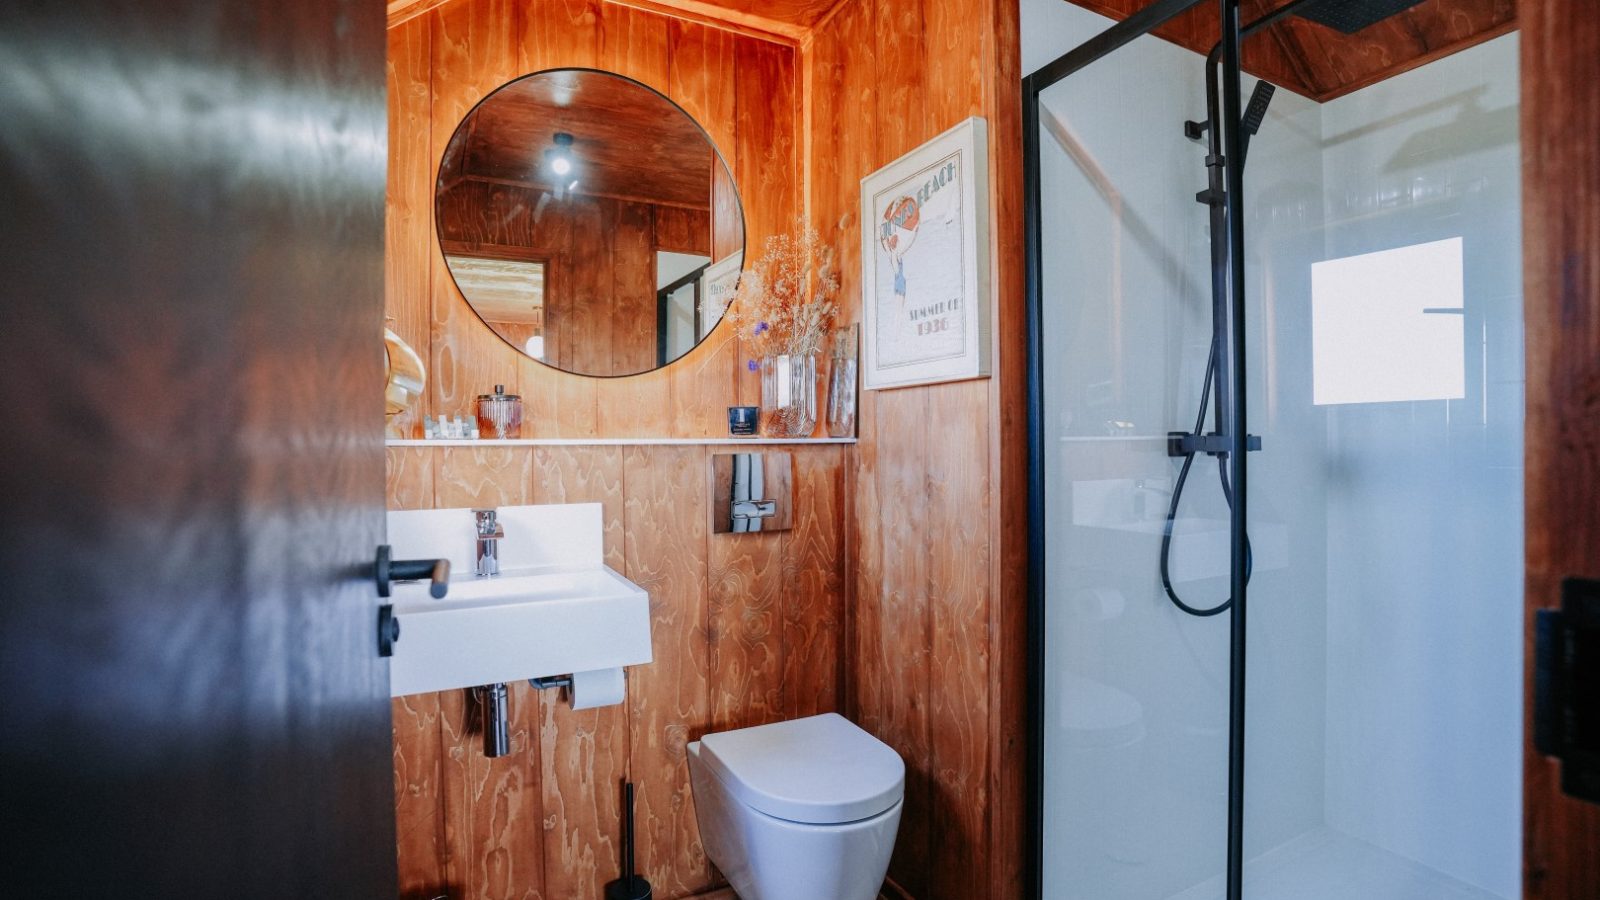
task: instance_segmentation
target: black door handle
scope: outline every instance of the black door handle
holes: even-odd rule
[[[429,594],[436,599],[447,596],[450,568],[449,559],[393,560],[391,546],[379,545],[376,552],[373,573],[379,597],[386,598],[392,595],[392,580],[419,580],[427,577],[431,582]]]

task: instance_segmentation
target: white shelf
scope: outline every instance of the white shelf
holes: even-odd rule
[[[574,438],[447,440],[435,439],[387,439],[386,445],[392,447],[500,447],[523,446],[628,446],[651,445],[707,445],[718,446],[751,445],[804,445],[855,444],[857,438],[816,438],[788,439],[751,437],[747,438]]]

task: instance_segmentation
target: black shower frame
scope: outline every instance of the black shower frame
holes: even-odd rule
[[[1040,172],[1040,96],[1044,90],[1203,2],[1217,2],[1220,15],[1221,85],[1226,183],[1229,303],[1228,390],[1232,400],[1226,418],[1227,463],[1235,495],[1230,514],[1230,704],[1226,895],[1229,900],[1242,900],[1247,550],[1247,449],[1244,342],[1244,297],[1242,167],[1240,42],[1245,31],[1253,31],[1287,13],[1296,1],[1241,29],[1238,0],[1155,0],[1022,79],[1024,150],[1025,295],[1027,328],[1028,501],[1029,539],[1027,656],[1029,740],[1027,757],[1028,793],[1028,894],[1036,900],[1043,897],[1043,814],[1045,603],[1045,451],[1042,340],[1042,188]]]

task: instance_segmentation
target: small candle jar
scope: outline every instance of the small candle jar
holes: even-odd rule
[[[480,437],[487,439],[498,439],[517,438],[521,437],[522,401],[520,395],[505,394],[503,385],[496,385],[494,394],[479,395],[476,402],[476,416]]]

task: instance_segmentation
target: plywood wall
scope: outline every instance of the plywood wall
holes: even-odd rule
[[[684,747],[707,732],[838,710],[842,695],[844,447],[792,447],[796,483],[793,531],[739,536],[709,534],[708,446],[499,447],[390,447],[388,501],[393,509],[572,502],[603,503],[606,562],[650,592],[654,662],[629,669],[625,705],[575,712],[554,692],[535,692],[525,683],[511,685],[512,753],[493,760],[483,757],[479,710],[466,690],[409,696],[393,701],[395,786],[401,895],[408,898],[596,898],[618,871],[622,779],[637,781],[639,864],[662,900],[698,895],[722,883],[701,848]]]
[[[1536,667],[1534,614],[1540,609],[1560,606],[1561,582],[1568,577],[1600,579],[1600,167],[1596,163],[1596,135],[1600,133],[1600,21],[1588,5],[1557,0],[1529,0],[1521,6],[1522,156],[1524,284],[1527,374],[1527,412],[1525,438],[1526,619],[1523,886],[1526,900],[1576,900],[1600,896],[1600,807],[1569,796],[1561,789],[1561,764],[1533,747]]]
[[[396,330],[428,363],[428,389],[419,414],[467,414],[473,398],[500,383],[524,396],[526,437],[726,436],[726,407],[755,401],[759,388],[727,326],[719,329],[674,366],[645,376],[608,380],[568,375],[520,355],[482,323],[460,297],[434,241],[434,186],[440,156],[462,117],[481,99],[508,80],[551,67],[592,67],[617,72],[663,91],[705,127],[730,167],[744,206],[747,252],[757,256],[767,236],[790,227],[799,210],[799,57],[795,46],[599,0],[453,0],[393,26],[389,32],[390,167],[388,188],[387,309]],[[418,422],[404,422],[408,436],[421,437]],[[718,251],[728,249],[719,234]]]
[[[605,504],[607,562],[650,591],[655,662],[630,670],[625,706],[578,712],[521,684],[512,687],[513,753],[497,760],[483,758],[474,704],[465,691],[413,696],[394,701],[396,795],[402,896],[594,898],[618,871],[621,779],[637,781],[640,865],[663,900],[696,895],[721,883],[702,851],[685,764],[685,744],[708,731],[839,709],[842,694],[845,492],[843,447],[796,448],[796,528],[782,535],[710,536],[706,446],[583,447],[390,448],[389,502],[392,509],[595,500]],[[726,327],[673,366],[650,375],[610,380],[566,375],[522,357],[482,324],[459,297],[433,236],[433,186],[440,154],[461,117],[480,99],[510,78],[552,67],[591,66],[625,74],[665,92],[706,127],[731,168],[744,205],[750,248],[790,225],[798,210],[799,55],[795,47],[597,0],[453,0],[391,27],[389,69],[391,136],[386,261],[388,309],[396,330],[429,361],[428,413],[464,414],[472,397],[501,382],[525,396],[525,437],[694,437],[726,435],[726,406],[754,401],[759,391]]]
[[[908,765],[907,803],[890,875],[900,893],[924,900],[988,897],[1003,900],[1022,896],[1024,583],[1025,475],[1021,226],[1019,59],[1015,4],[990,0],[845,0],[813,33],[804,50],[806,197],[808,212],[843,253],[844,295],[858,317],[860,293],[859,179],[971,115],[984,115],[990,125],[994,378],[864,394],[859,443],[854,455],[850,532],[854,585],[847,659],[850,711],[860,724],[899,750]]]

